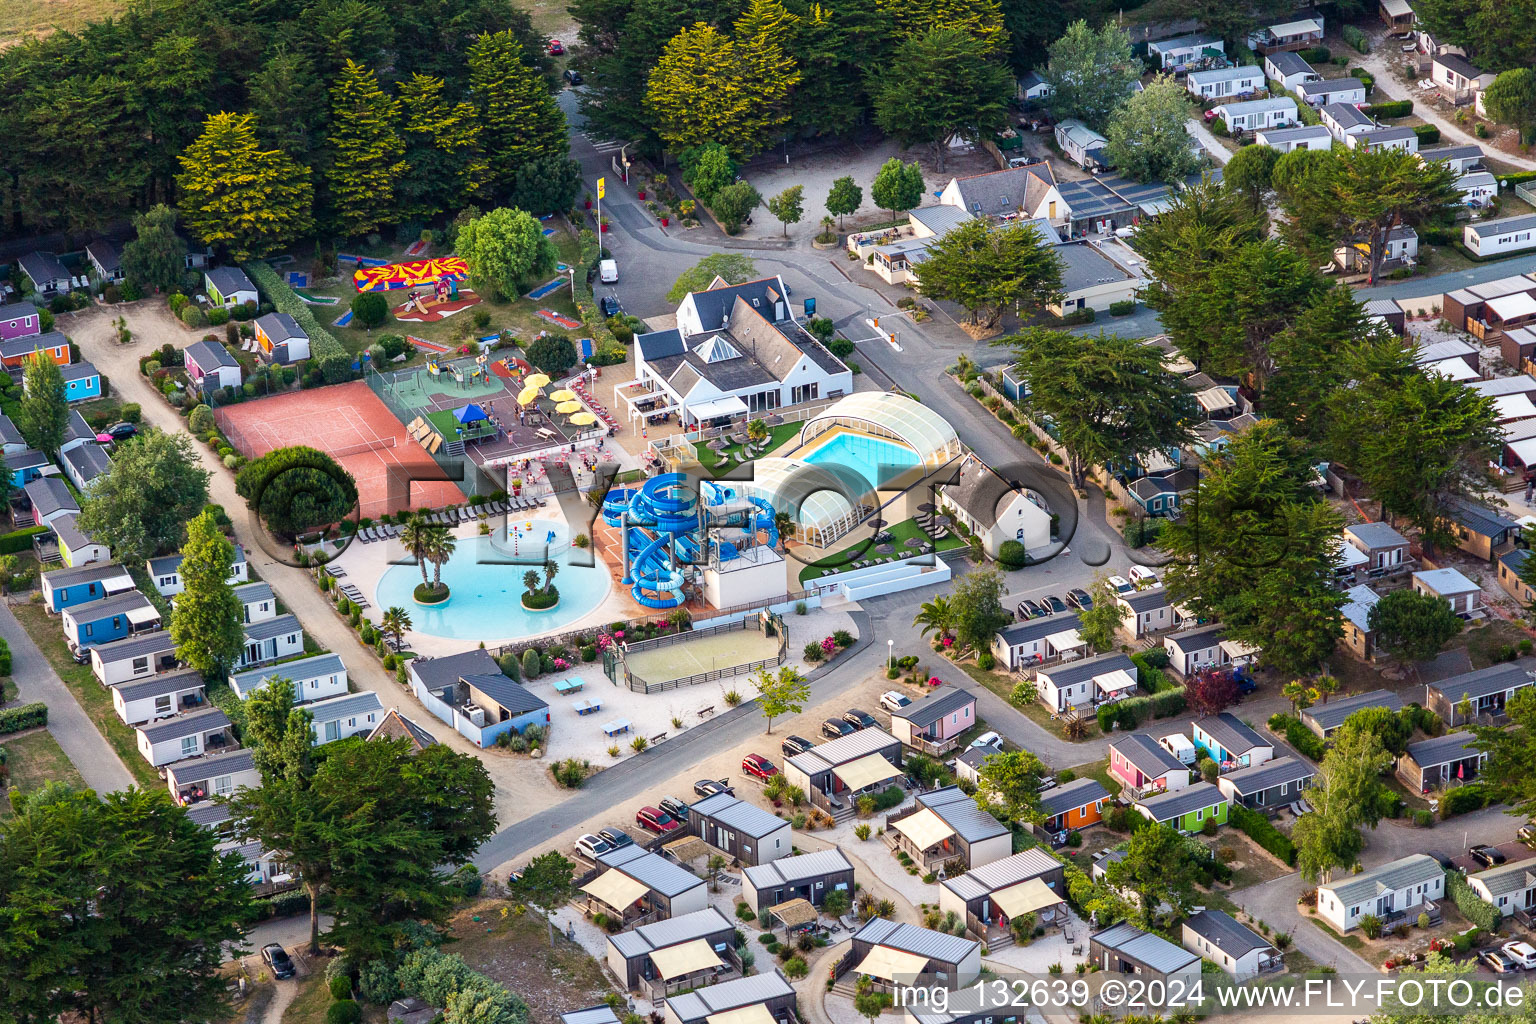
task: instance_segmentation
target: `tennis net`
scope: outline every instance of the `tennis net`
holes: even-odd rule
[[[396,439],[393,435],[329,450],[328,454],[335,458],[341,458],[396,446]]]

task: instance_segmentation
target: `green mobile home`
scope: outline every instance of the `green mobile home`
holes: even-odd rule
[[[1167,824],[1181,832],[1190,833],[1201,831],[1208,820],[1214,819],[1219,827],[1227,822],[1228,803],[1226,798],[1214,784],[1199,782],[1185,788],[1151,797],[1137,802],[1134,807],[1151,821]]]

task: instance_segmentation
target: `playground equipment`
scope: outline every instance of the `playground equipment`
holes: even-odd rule
[[[697,492],[683,474],[665,474],[652,478],[638,489],[614,489],[607,494],[602,510],[605,523],[621,530],[624,572],[621,584],[632,587],[631,596],[642,606],[664,610],[684,604],[685,566],[708,566],[713,570],[744,557],[745,550],[755,544],[759,533],[765,533],[769,552],[779,543],[773,507],[764,499],[739,496],[734,488],[705,481]]]

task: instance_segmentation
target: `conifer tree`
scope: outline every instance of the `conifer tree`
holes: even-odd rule
[[[185,587],[176,600],[170,623],[170,631],[178,659],[207,674],[222,672],[234,664],[244,646],[241,603],[229,581],[234,562],[234,545],[221,533],[211,510],[206,510],[188,524],[180,571]]]
[[[331,222],[339,234],[353,238],[373,230],[382,222],[394,218],[396,184],[409,167],[401,158],[406,148],[395,127],[399,120],[401,105],[382,90],[373,71],[348,59],[331,91],[332,119],[328,139],[331,157],[326,180],[329,192]]]
[[[236,261],[267,255],[309,231],[312,225],[312,190],[308,170],[278,150],[263,150],[258,142],[256,117],[248,114],[216,113],[205,119],[203,132],[178,159],[183,169],[176,179],[184,224],[204,243],[226,251]]]
[[[510,189],[517,167],[525,161],[553,155],[566,155],[569,147],[565,118],[538,72],[526,63],[521,45],[510,30],[483,34],[469,47],[470,91],[477,107],[481,145],[490,171],[490,182],[496,189]]]
[[[459,209],[475,198],[481,198],[489,172],[480,144],[480,125],[475,107],[467,101],[452,103],[445,99],[443,79],[417,73],[398,85],[408,170],[398,187],[397,198],[403,215],[429,217],[439,212]]]

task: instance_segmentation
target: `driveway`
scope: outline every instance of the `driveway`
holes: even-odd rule
[[[1312,922],[1303,918],[1296,901],[1308,886],[1297,872],[1246,889],[1230,893],[1230,898],[1255,918],[1265,922],[1272,930],[1290,934],[1296,948],[1320,965],[1332,967],[1342,973],[1378,974],[1375,967],[1328,935]]]
[[[1218,165],[1225,166],[1233,154],[1208,129],[1200,119],[1192,118],[1186,122],[1186,130],[1212,158]]]

